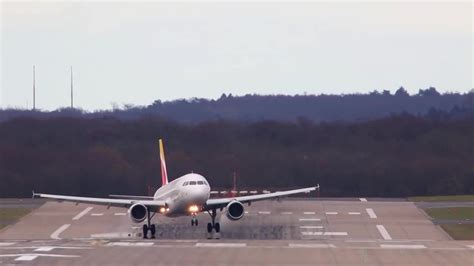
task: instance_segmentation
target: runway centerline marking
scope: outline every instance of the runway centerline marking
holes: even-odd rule
[[[50,238],[55,239],[62,239],[58,237],[60,236],[59,235],[68,228],[71,224],[64,224],[55,231],[50,235]]]
[[[281,212],[281,214],[286,215],[290,215],[294,213],[292,212]]]
[[[125,213],[114,213],[115,216],[124,216],[127,214]]]
[[[313,215],[316,213],[314,212],[305,212],[302,214],[309,215]]]
[[[321,229],[324,227],[322,226],[300,226],[301,229]]]
[[[360,215],[360,212],[348,212],[349,215]]]
[[[333,244],[314,244],[296,243],[289,243],[288,246],[292,248],[335,248],[337,247]]]
[[[91,216],[102,216],[105,214],[101,213],[91,213]]]
[[[19,254],[0,254],[0,257],[19,257],[14,261],[29,261],[33,260],[38,257],[48,257],[67,258],[76,258],[81,256],[75,255],[63,255],[51,254],[31,253],[27,253],[23,254],[21,253]]]
[[[326,215],[336,215],[339,213],[337,212],[326,212]]]
[[[392,244],[380,244],[381,249],[382,248],[389,249],[424,249],[427,247],[423,245],[415,245],[417,244],[410,245]]]
[[[474,249],[474,245],[467,245],[468,248]]]
[[[377,218],[377,216],[372,208],[366,208],[366,211],[370,218],[375,219]]]
[[[376,225],[377,228],[379,232],[382,236],[384,239],[385,240],[392,240],[391,236],[390,235],[387,231],[385,227],[382,225]]]
[[[321,221],[321,219],[317,218],[300,218],[299,221]]]
[[[365,198],[360,198],[358,199],[362,202],[367,202],[367,199]]]
[[[92,207],[88,207],[74,217],[73,216],[72,220],[78,220],[85,215],[94,208]]]
[[[195,246],[198,247],[246,247],[247,244],[245,243],[196,243]]]
[[[8,246],[16,244],[16,242],[0,242],[0,247],[3,246]]]
[[[271,212],[269,211],[260,211],[257,213],[262,214],[271,214]]]
[[[21,256],[15,259],[15,261],[31,261],[37,258],[39,256],[31,255],[25,255]]]
[[[302,235],[307,236],[346,236],[349,234],[346,232],[301,232]]]

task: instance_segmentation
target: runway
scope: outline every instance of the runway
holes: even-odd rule
[[[242,220],[230,221],[223,215],[219,218],[222,231],[218,239],[207,239],[206,224],[210,219],[207,214],[198,215],[199,226],[191,228],[190,217],[170,218],[155,216],[153,222],[158,224],[156,240],[142,240],[140,226],[133,226],[124,209],[84,204],[47,202],[14,225],[0,231],[0,264],[57,265],[101,265],[105,264],[122,265],[138,264],[179,265],[379,265],[471,265],[474,260],[474,241],[453,241],[444,231],[434,224],[412,202],[394,201],[373,201],[369,199],[354,199],[349,201],[313,200],[289,200],[257,202],[246,208],[246,214]]]

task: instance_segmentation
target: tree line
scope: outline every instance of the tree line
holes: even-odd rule
[[[67,116],[48,118],[36,118],[26,117],[11,119],[0,124],[0,197],[29,197],[32,190],[40,192],[78,195],[103,196],[110,194],[147,194],[147,185],[160,186],[160,172],[158,138],[164,138],[168,172],[171,179],[190,172],[206,175],[212,187],[228,188],[232,186],[232,172],[238,173],[238,187],[263,189],[311,186],[320,183],[322,196],[356,196],[393,197],[417,195],[474,194],[474,115],[467,115],[452,119],[446,119],[446,113],[435,113],[436,118],[402,114],[361,122],[326,122],[316,123],[310,119],[299,118],[294,121],[263,120],[254,122],[246,122],[221,119],[191,124],[183,123],[148,115],[131,121],[112,117],[88,118]]]

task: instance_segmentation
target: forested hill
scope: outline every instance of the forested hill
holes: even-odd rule
[[[114,118],[98,118],[90,119],[65,117],[44,119],[26,118],[11,119],[0,124],[0,197],[28,197],[32,190],[43,192],[79,195],[146,194],[146,183],[158,185],[160,169],[158,157],[157,138],[164,137],[167,156],[168,174],[173,178],[192,171],[205,175],[213,187],[231,187],[231,176],[234,171],[238,174],[238,187],[243,188],[281,188],[310,186],[320,183],[322,196],[379,196],[383,197],[419,195],[474,194],[474,116],[450,120],[435,120],[405,114],[360,123],[314,123],[308,120],[292,122],[264,121],[249,123],[222,120],[189,125],[151,117],[134,120],[121,120]]]
[[[455,117],[463,116],[467,113],[474,113],[474,91],[465,94],[455,93],[439,94],[435,88],[422,89],[415,95],[410,95],[402,87],[392,94],[388,91],[374,92],[367,94],[333,95],[298,95],[294,96],[276,95],[247,95],[238,97],[224,94],[217,100],[197,99],[178,100],[163,102],[156,100],[150,99],[151,104],[147,106],[138,106],[126,105],[120,108],[116,107],[111,110],[104,111],[86,112],[76,109],[61,109],[51,112],[12,110],[0,110],[0,121],[5,121],[19,116],[42,117],[72,116],[94,118],[106,116],[122,119],[138,119],[144,116],[156,116],[183,123],[197,123],[205,121],[228,120],[253,122],[265,120],[286,121],[295,121],[304,118],[314,122],[349,121],[366,121],[381,118],[394,114],[407,113],[419,116],[438,116],[443,113]]]

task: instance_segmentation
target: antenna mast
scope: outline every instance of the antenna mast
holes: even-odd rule
[[[71,95],[71,109],[75,108],[72,106],[74,106],[73,103],[73,73],[72,66],[70,67],[71,75],[71,93],[70,91]]]
[[[33,110],[35,110],[35,65],[33,65]]]

